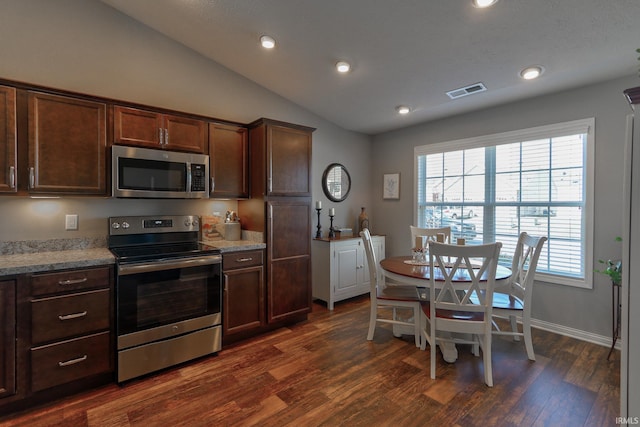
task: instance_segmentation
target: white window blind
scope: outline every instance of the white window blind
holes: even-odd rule
[[[415,149],[415,166],[416,190],[415,225],[422,227],[452,226],[452,238],[464,237],[469,245],[502,241],[501,263],[509,267],[518,236],[523,231],[548,238],[539,261],[536,279],[582,287],[592,287],[593,150],[594,118],[493,135],[421,146]]]

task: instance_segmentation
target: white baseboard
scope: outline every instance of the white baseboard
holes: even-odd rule
[[[531,319],[531,325],[535,328],[544,330],[566,336],[580,340],[589,342],[606,347],[610,347],[612,342],[611,336],[604,336],[556,324],[536,319]],[[621,338],[617,339],[615,347],[617,350],[621,350]]]

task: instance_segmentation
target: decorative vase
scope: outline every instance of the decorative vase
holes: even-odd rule
[[[364,230],[366,228],[370,230],[371,232],[369,225],[369,221],[367,213],[365,211],[365,207],[361,207],[361,212],[358,218],[359,230],[360,232]]]

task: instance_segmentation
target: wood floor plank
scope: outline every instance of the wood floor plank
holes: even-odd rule
[[[450,365],[437,353],[437,379],[430,379],[430,350],[416,349],[412,336],[394,337],[389,326],[377,327],[373,341],[366,341],[369,311],[369,299],[362,297],[338,303],[332,312],[321,304],[315,304],[309,320],[234,344],[213,357],[207,357],[119,385],[112,384],[17,414],[0,417],[0,426],[85,426],[89,427],[158,426],[343,426],[415,426],[436,425],[459,426],[593,426],[614,425],[619,411],[619,353],[615,352],[611,361],[606,360],[607,348],[539,330],[533,331],[536,362],[529,361],[522,342],[514,342],[508,337],[496,337],[492,349],[494,388],[485,386],[482,358],[472,355],[469,346],[459,346],[459,359]]]

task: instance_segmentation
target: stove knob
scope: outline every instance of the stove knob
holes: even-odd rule
[[[130,227],[130,224],[126,222],[123,222],[122,224],[122,228],[127,229]]]
[[[185,219],[184,224],[187,227],[191,226],[191,221],[189,219]]]
[[[196,218],[194,219],[193,220],[192,225],[197,228],[199,226],[199,222],[197,218]]]
[[[120,224],[118,222],[114,222],[113,224],[112,222],[112,228],[114,229],[118,229],[120,228]]]

